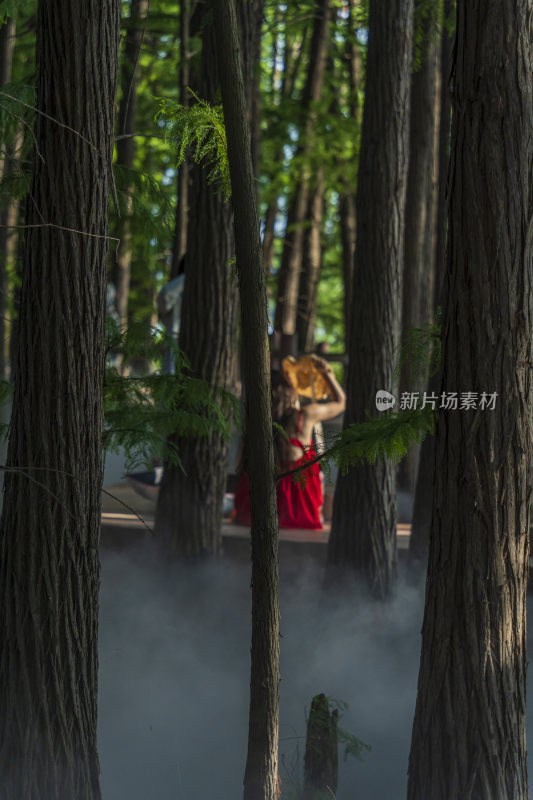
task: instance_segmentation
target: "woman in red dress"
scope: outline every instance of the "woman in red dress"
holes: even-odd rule
[[[274,427],[274,443],[276,466],[279,473],[289,472],[314,459],[316,454],[312,441],[313,429],[317,423],[334,417],[343,412],[345,407],[345,394],[328,363],[317,356],[312,356],[313,363],[322,373],[329,387],[329,401],[321,403],[311,402],[301,407],[297,391],[285,376],[278,373],[272,374],[272,401],[273,421],[285,431],[286,436],[282,435],[278,428]],[[293,475],[287,475],[276,483],[279,526],[285,528],[322,529],[320,511],[323,501],[323,495],[319,464],[313,462],[296,481]],[[248,475],[244,467],[235,492],[236,523],[246,525],[251,525]]]

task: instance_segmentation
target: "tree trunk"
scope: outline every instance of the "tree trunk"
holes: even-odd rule
[[[177,276],[181,260],[187,251],[187,230],[189,210],[188,205],[189,165],[187,158],[178,170],[177,185],[177,198],[174,239],[171,268],[171,279]],[[189,67],[190,15],[189,0],[181,0],[180,7],[180,73],[179,77],[180,89],[180,104],[186,108],[189,104]]]
[[[441,39],[441,60],[439,146],[438,192],[437,230],[435,248],[435,273],[433,307],[435,312],[441,299],[441,289],[445,260],[445,251],[447,227],[447,184],[449,160],[449,139],[451,116],[451,104],[449,86],[449,80],[451,61],[451,37],[444,26]],[[420,460],[414,500],[409,551],[410,568],[413,574],[426,571],[433,502],[433,484],[435,463],[434,436],[427,436],[422,443],[420,450]],[[440,384],[440,376],[432,380],[427,388],[429,393],[438,392]],[[446,0],[444,7],[444,14],[447,19],[453,11],[453,0]]]
[[[18,210],[18,202],[12,200],[7,207],[0,209],[0,379],[6,379],[6,340],[8,328],[6,324],[7,298],[7,281],[9,244],[15,233],[12,226],[16,224],[14,220]],[[14,18],[9,17],[0,29],[0,88],[10,82],[11,78],[16,26]],[[12,171],[17,154],[17,142],[12,146],[5,141],[0,153],[0,179]],[[22,131],[19,124],[19,135],[15,138],[20,140]]]
[[[102,403],[107,235],[107,208],[110,184],[120,13],[119,2],[68,0],[59,4],[41,0],[38,11],[37,54],[36,145],[42,157],[35,157],[25,254],[18,329],[19,343],[14,378],[14,398],[0,539],[0,603],[4,613],[0,645],[0,799],[5,800],[95,800],[100,797],[96,743],[97,649]]]
[[[533,299],[532,202],[533,130],[531,0],[487,0],[482,4],[458,4],[454,79],[451,182],[442,391],[478,392],[478,410],[440,412],[436,432],[436,476],[418,692],[410,755],[408,800],[524,800],[528,797],[526,743],[526,598],[532,448],[532,307]],[[494,410],[480,410],[482,392],[497,394]]]
[[[433,503],[433,488],[435,476],[435,439],[434,435],[429,435],[423,440],[420,450],[420,460],[413,506],[411,529],[411,534],[409,538],[409,571],[415,582],[424,574],[427,567],[427,563]],[[440,374],[430,379],[427,388],[428,394],[439,393],[441,378]]]
[[[265,216],[263,242],[263,261],[265,270],[268,274],[271,272],[274,254],[275,234],[275,225],[278,207],[276,201],[274,201],[268,205]]]
[[[308,721],[304,761],[304,788],[301,800],[316,800],[316,798],[334,797],[337,789],[338,773],[338,748],[337,735],[338,713],[336,709],[330,712],[328,700],[323,693],[313,698]]]
[[[203,167],[193,165],[191,169],[190,206],[187,259],[179,344],[191,363],[193,375],[206,381],[212,386],[234,391],[235,387],[237,359],[237,286],[234,278],[232,220],[230,205],[225,202],[219,187],[210,185]],[[184,469],[166,464],[159,495],[156,516],[156,532],[162,542],[175,556],[195,558],[220,555],[222,551],[222,502],[226,481],[228,444],[221,434],[213,432],[206,437],[171,437],[172,442],[178,446]],[[194,25],[202,25],[203,39],[200,72],[193,82],[196,94],[208,102],[215,102],[218,85],[214,27],[208,9],[199,7]]]
[[[306,216],[310,223],[310,227],[305,231],[303,247],[303,255],[298,296],[298,312],[297,319],[298,347],[300,352],[311,352],[313,346],[315,325],[317,309],[317,295],[322,263],[322,250],[321,241],[325,194],[325,176],[323,168],[319,168],[316,177],[316,187],[310,200]]]
[[[330,17],[330,0],[317,0],[314,25],[309,58],[308,74],[301,102],[303,117],[302,143],[298,148],[298,157],[304,159],[300,179],[297,181],[289,208],[278,283],[275,323],[276,330],[284,334],[294,334],[296,330],[297,309],[299,278],[302,263],[304,231],[303,226],[307,210],[310,193],[309,181],[310,177],[309,166],[305,164],[306,158],[312,149],[313,133],[316,122],[316,110],[312,107],[320,98],[324,79],[328,38],[328,29]]]
[[[344,188],[339,200],[339,216],[342,252],[342,261],[344,285],[344,308],[345,342],[349,343],[350,319],[350,314],[352,299],[356,233],[356,219],[355,190],[345,182]],[[349,106],[351,116],[359,128],[361,112],[360,104],[358,100],[358,90],[361,85],[361,58],[358,45],[350,41],[350,35],[346,35],[345,58],[348,66]],[[347,17],[348,33],[352,32],[351,27],[355,26],[354,11],[356,0],[348,0]]]
[[[283,68],[279,101],[280,106],[293,93],[302,59],[307,31],[307,26],[303,31],[302,37],[298,47],[290,41],[289,30],[287,30],[287,20],[288,6],[285,6],[284,14],[286,22],[286,26],[283,37],[284,42],[283,55]],[[278,200],[276,196],[268,205],[265,215],[263,241],[263,264],[267,273],[271,272],[274,254],[275,232],[275,226],[278,210]],[[282,145],[274,158],[274,163],[281,163],[284,157]],[[273,77],[276,71],[272,69]]]
[[[423,7],[425,11],[422,25],[421,64],[411,77],[411,104],[409,146],[409,163],[405,219],[404,270],[402,313],[402,338],[412,329],[433,321],[433,305],[435,274],[435,248],[438,190],[438,160],[440,52],[437,30],[440,0],[433,0],[429,7],[426,0],[415,0],[415,9]],[[420,448],[415,444],[401,461],[398,470],[398,488],[413,494],[415,488]],[[399,397],[404,392],[423,392],[426,387],[424,378],[415,375],[407,362],[401,370],[399,385]]]
[[[252,536],[252,631],[250,705],[248,749],[244,783],[244,800],[274,800],[277,796],[279,716],[279,611],[278,588],[278,534],[270,396],[267,299],[262,257],[251,148],[238,26],[234,0],[215,0],[214,4],[219,62],[231,177],[238,273],[241,297],[244,371],[246,395],[247,429],[255,447],[249,449],[249,467],[251,491]]]
[[[144,32],[144,27],[151,0],[132,0],[120,77],[121,91],[117,128],[119,137],[116,144],[116,164],[128,170],[133,168],[136,148],[134,136],[136,123],[138,101],[137,96],[140,74],[137,68]],[[130,216],[132,211],[132,185],[125,188],[127,195],[126,206],[117,224],[115,234],[120,240],[117,252],[115,281],[116,287],[116,307],[124,329],[128,327],[128,303],[130,286],[132,257]]]
[[[354,267],[356,236],[356,217],[355,198],[354,194],[346,192],[339,198],[339,215],[342,251],[343,281],[344,279],[344,308],[345,340],[347,344],[350,339],[350,329],[351,309],[353,293]]]
[[[374,408],[376,390],[392,391],[394,362],[399,341],[401,310],[400,306],[403,252],[403,224],[407,162],[410,67],[413,23],[413,0],[395,0],[386,5],[378,0],[370,2],[370,17],[366,88],[357,193],[357,223],[356,266],[353,289],[345,425],[365,420],[365,411]],[[357,465],[338,478],[335,496],[331,534],[328,547],[328,573],[331,578],[338,571],[360,573],[374,596],[386,597],[392,590],[396,568],[396,527],[395,470],[389,459],[372,464]]]
[[[439,143],[439,183],[438,198],[436,248],[435,260],[436,270],[434,286],[435,291],[434,302],[435,309],[442,301],[441,290],[446,269],[446,250],[448,219],[448,176],[450,160],[451,97],[450,88],[450,73],[452,62],[452,52],[453,38],[444,26],[441,41],[441,61]],[[444,0],[443,11],[443,17],[445,21],[453,17],[455,13],[455,0]]]

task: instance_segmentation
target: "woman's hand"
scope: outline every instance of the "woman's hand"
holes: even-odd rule
[[[323,372],[327,374],[332,374],[333,371],[329,363],[323,358],[314,354],[310,356],[310,357],[314,365]]]

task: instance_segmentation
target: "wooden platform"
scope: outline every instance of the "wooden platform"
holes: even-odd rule
[[[116,512],[102,512],[102,527],[109,528],[130,529],[133,534],[137,532],[153,533],[154,521],[153,515],[136,514]],[[325,523],[323,530],[293,529],[281,528],[279,534],[279,542],[326,545],[328,541],[331,527],[330,523]],[[245,526],[237,525],[225,519],[222,526],[222,536],[226,539],[240,539],[245,540],[250,538],[250,529]],[[399,549],[403,550],[408,549],[408,545],[411,525],[407,524],[397,524],[397,544]]]

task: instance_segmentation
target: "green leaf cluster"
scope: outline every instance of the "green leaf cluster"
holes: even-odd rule
[[[229,439],[232,424],[238,417],[238,402],[234,395],[218,387],[214,387],[192,376],[188,360],[171,338],[156,330],[148,330],[144,324],[132,325],[125,334],[121,332],[114,320],[108,318],[108,354],[119,358],[121,368],[107,367],[104,385],[104,421],[103,442],[105,448],[115,452],[122,448],[126,453],[126,470],[140,464],[150,465],[155,457],[171,464],[182,466],[179,454],[179,436],[208,436],[215,432]],[[171,348],[176,369],[175,374],[163,374],[160,369],[165,348]],[[155,366],[155,372],[148,371]]]
[[[161,108],[156,119],[165,121],[167,135],[177,142],[177,167],[182,165],[190,151],[195,163],[204,165],[208,170],[208,179],[210,183],[220,182],[225,198],[231,197],[231,188],[226,134],[222,106],[214,106],[199,98],[190,90],[196,102],[189,106],[167,100],[160,100]]]
[[[407,411],[386,412],[377,417],[370,417],[364,422],[351,424],[339,434],[330,452],[330,456],[338,466],[343,474],[359,462],[373,463],[380,458],[390,458],[394,461],[401,459],[413,444],[420,444],[427,434],[434,434],[434,412],[428,405],[426,408]]]

